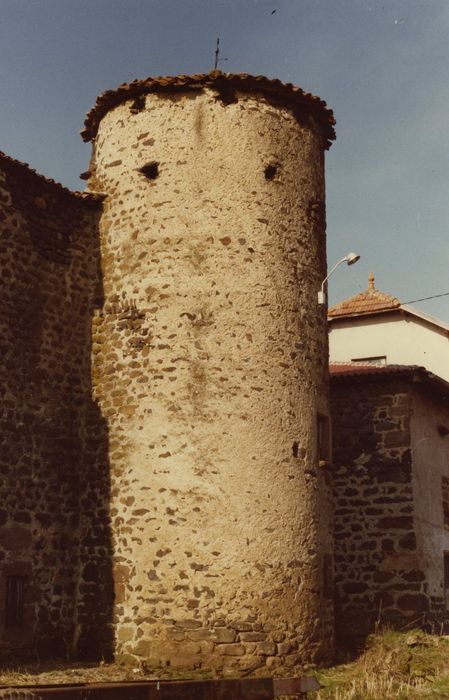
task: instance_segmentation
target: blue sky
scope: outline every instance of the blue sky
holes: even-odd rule
[[[216,37],[220,36],[223,57],[222,70],[266,75],[290,81],[323,98],[334,111],[337,121],[337,139],[327,156],[328,265],[354,249],[362,255],[360,263],[337,271],[330,282],[330,302],[336,302],[365,288],[370,270],[374,271],[378,288],[397,295],[403,302],[449,291],[449,150],[446,142],[449,120],[449,0],[0,0],[0,149],[72,188],[84,188],[77,175],[87,168],[90,148],[78,137],[85,116],[100,92],[136,78],[211,70]],[[420,308],[449,321],[449,296],[416,305]]]

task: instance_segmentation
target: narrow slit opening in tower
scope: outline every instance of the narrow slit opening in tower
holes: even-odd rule
[[[139,170],[147,179],[152,180],[156,179],[159,174],[159,163],[154,161],[145,165]]]
[[[269,164],[265,166],[264,175],[265,173],[265,179],[268,180],[273,180],[276,176],[278,173],[278,166],[274,164]]]

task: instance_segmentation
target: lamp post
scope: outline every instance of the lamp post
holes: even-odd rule
[[[330,277],[340,264],[344,262],[348,265],[352,265],[356,263],[360,259],[360,255],[353,252],[350,252],[344,257],[335,264],[321,284],[321,288],[318,292],[318,304],[323,306],[326,302],[326,294],[324,290],[324,286]]]

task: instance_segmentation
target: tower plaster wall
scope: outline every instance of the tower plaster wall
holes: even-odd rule
[[[92,157],[90,188],[107,194],[100,226],[104,304],[94,319],[93,366],[94,395],[108,424],[111,477],[111,521],[114,545],[115,618],[117,658],[183,667],[243,671],[290,668],[328,652],[332,644],[332,609],[322,574],[332,549],[324,472],[318,469],[317,413],[327,415],[327,341],[325,317],[316,303],[316,292],[325,274],[324,173],[324,141],[317,128],[300,124],[287,106],[270,104],[261,94],[237,93],[231,105],[223,102],[212,88],[190,92],[147,94],[138,104],[127,101],[110,110],[100,123]],[[151,163],[158,176],[150,180],[140,170]]]

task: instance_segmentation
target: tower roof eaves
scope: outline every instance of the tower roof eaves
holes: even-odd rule
[[[116,90],[107,90],[99,95],[94,106],[87,115],[81,135],[84,141],[89,141],[95,138],[101,120],[109,110],[123,102],[151,92],[176,91],[202,89],[206,87],[225,90],[236,89],[252,92],[262,92],[299,110],[306,111],[312,115],[322,132],[326,142],[326,148],[330,147],[331,143],[336,137],[334,128],[335,122],[332,110],[328,108],[325,102],[315,95],[306,92],[291,83],[284,83],[278,79],[271,79],[264,76],[253,76],[246,73],[235,74],[225,73],[216,70],[206,74],[201,74],[153,77],[122,84]]]

